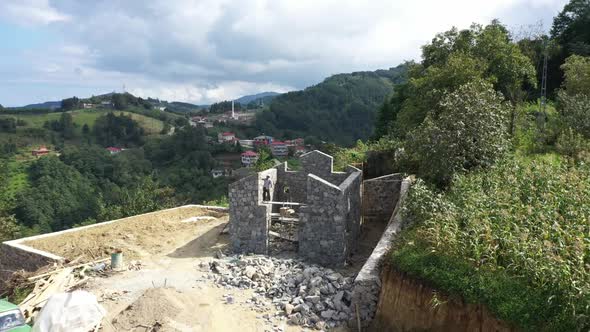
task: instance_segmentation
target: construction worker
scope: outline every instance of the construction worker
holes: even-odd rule
[[[263,201],[270,201],[271,197],[270,196],[270,189],[271,189],[273,185],[272,180],[271,180],[269,175],[268,174],[264,180],[263,189]]]

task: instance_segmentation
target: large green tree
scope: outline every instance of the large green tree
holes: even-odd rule
[[[424,122],[414,131],[410,134],[407,143],[407,153],[414,159],[417,166],[418,175],[438,185],[443,186],[449,184],[455,174],[478,168],[485,168],[495,163],[508,149],[508,108],[501,94],[493,89],[493,84],[483,81],[475,81],[460,86],[456,91],[449,93],[441,100],[439,111],[435,113],[429,113]]]
[[[405,138],[408,133],[419,126],[430,112],[438,112],[442,98],[464,84],[477,80],[483,80],[492,84],[494,89],[502,93],[513,102],[518,102],[523,96],[522,90],[525,85],[536,86],[535,69],[530,60],[512,40],[506,28],[496,20],[487,26],[473,25],[470,29],[462,30],[453,29],[437,35],[431,42],[423,47],[422,62],[411,66],[408,82],[403,86],[397,88],[390,100],[379,110],[376,134],[376,138],[389,134],[399,138]]]

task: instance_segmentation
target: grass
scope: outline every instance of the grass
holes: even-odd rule
[[[526,331],[576,331],[575,321],[570,319],[565,304],[559,301],[559,297],[554,297],[554,301],[548,300],[554,291],[532,286],[527,279],[514,276],[501,269],[477,269],[471,264],[456,257],[452,257],[439,252],[434,252],[424,247],[406,242],[404,246],[398,248],[392,253],[391,258],[395,268],[425,282],[438,290],[454,296],[459,296],[467,302],[475,304],[480,303],[485,305],[497,318],[514,325]]]
[[[97,118],[111,112],[118,114],[122,113],[128,116],[130,116],[139,123],[146,133],[152,135],[159,134],[164,125],[162,121],[151,117],[126,111],[120,111],[97,109],[85,109],[81,110],[76,110],[68,112],[72,115],[73,121],[77,126],[76,130],[80,133],[84,124],[87,124],[91,129]],[[59,119],[61,115],[60,111],[55,113],[39,114],[9,115],[4,115],[0,117],[16,117],[26,122],[26,126],[18,128],[42,128],[45,122]]]
[[[10,197],[14,197],[14,195],[20,191],[24,190],[28,185],[28,179],[26,171],[26,163],[16,161],[12,161],[8,163],[9,170],[9,174],[8,187],[6,192]]]
[[[404,206],[404,215],[412,227],[405,231],[392,254],[393,262],[397,268],[423,280],[448,293],[458,295],[470,302],[485,304],[499,318],[512,323],[523,330],[557,331],[586,330],[590,327],[590,238],[588,219],[590,212],[590,166],[582,164],[573,165],[554,153],[539,155],[519,155],[503,161],[490,169],[456,177],[448,190],[441,192],[434,190],[421,181],[413,185]]]

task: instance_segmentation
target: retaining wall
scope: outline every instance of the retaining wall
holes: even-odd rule
[[[365,263],[355,279],[352,300],[353,308],[358,307],[360,318],[366,327],[373,319],[377,310],[377,306],[381,289],[381,270],[388,253],[391,248],[392,242],[400,231],[403,223],[401,212],[401,208],[406,197],[413,179],[409,177],[402,180],[401,183],[397,202],[392,202],[391,206],[395,206],[388,223],[388,225],[372,253]],[[384,205],[388,204],[384,202],[380,203]]]

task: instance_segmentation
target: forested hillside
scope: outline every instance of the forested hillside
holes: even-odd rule
[[[404,81],[406,66],[401,65],[394,68],[372,72],[359,72],[348,74],[340,74],[329,77],[319,84],[300,91],[286,93],[276,97],[271,103],[268,111],[261,112],[257,117],[256,122],[257,127],[263,132],[270,135],[289,138],[310,136],[342,145],[350,145],[359,139],[366,139],[371,136],[375,122],[377,109],[394,89],[394,85]]]
[[[542,35],[516,41],[505,26],[496,20],[486,26],[476,25],[464,30],[452,29],[437,35],[422,48],[422,62],[410,65],[408,82],[400,85],[380,110],[375,140],[337,153],[338,164],[363,161],[384,163],[392,171],[416,174],[417,180],[410,190],[402,213],[405,229],[394,243],[390,262],[394,268],[429,285],[444,294],[462,298],[465,302],[483,304],[498,318],[519,330],[528,331],[587,331],[590,326],[590,237],[588,220],[590,201],[590,124],[590,36],[586,25],[590,16],[590,1],[572,0],[555,19],[551,35]],[[555,72],[549,79],[556,88],[545,107],[541,102],[534,63],[545,54],[540,44],[553,45],[546,49],[551,62],[558,62],[561,75]]]

